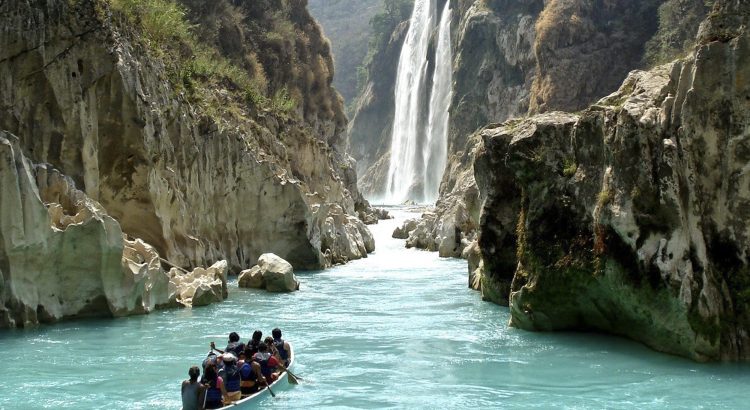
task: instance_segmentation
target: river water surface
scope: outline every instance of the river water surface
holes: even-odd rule
[[[391,210],[398,217],[372,227],[378,248],[369,258],[324,271],[298,273],[302,289],[292,294],[270,294],[263,291],[237,289],[235,281],[230,283],[230,297],[226,302],[203,308],[162,311],[150,315],[110,320],[75,321],[27,330],[0,331],[0,351],[4,373],[0,381],[0,409],[61,408],[141,409],[180,408],[179,386],[191,364],[199,364],[207,352],[210,340],[223,347],[228,333],[236,330],[245,341],[257,327],[266,334],[277,325],[294,345],[298,357],[294,372],[305,380],[301,385],[280,387],[275,398],[269,397],[259,405],[264,408],[624,408],[750,408],[750,366],[733,364],[700,364],[656,352],[624,339],[590,334],[534,333],[508,328],[509,309],[481,301],[477,292],[467,289],[466,261],[440,258],[434,253],[403,249],[403,241],[391,239],[390,234],[403,218],[417,216],[402,210]]]

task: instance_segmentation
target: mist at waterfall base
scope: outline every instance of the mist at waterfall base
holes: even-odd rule
[[[0,379],[0,409],[68,408],[103,409],[179,409],[180,385],[191,365],[199,365],[213,340],[222,348],[230,331],[238,331],[245,341],[257,327],[267,333],[277,325],[295,346],[297,361],[294,372],[305,380],[300,385],[275,388],[276,398],[267,397],[253,408],[309,409],[314,408],[610,408],[614,409],[715,408],[745,408],[750,380],[750,366],[743,364],[701,364],[659,353],[624,339],[593,334],[533,333],[507,327],[509,309],[481,301],[478,293],[467,288],[466,264],[464,260],[439,258],[437,254],[404,248],[403,241],[390,238],[392,230],[415,213],[390,209],[395,218],[372,226],[378,249],[367,258],[320,272],[298,272],[301,290],[290,294],[277,294],[237,288],[236,281],[230,283],[230,298],[223,303],[202,308],[169,310],[121,319],[76,321],[32,329],[0,331],[5,377]]]
[[[433,0],[416,0],[405,40],[400,55],[395,88],[395,110],[391,144],[391,154],[384,198],[372,199],[377,202],[397,204],[409,200],[421,203],[433,203],[437,200],[439,185],[447,162],[447,136],[452,77],[452,57],[450,33],[451,12],[450,2],[446,2],[440,16],[439,25],[437,18],[437,3]],[[431,40],[437,27],[435,57],[428,56]]]

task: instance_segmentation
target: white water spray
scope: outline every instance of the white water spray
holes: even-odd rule
[[[426,143],[421,147],[425,165],[424,180],[424,198],[426,202],[434,202],[438,199],[439,187],[447,161],[447,137],[448,131],[449,109],[452,96],[452,56],[450,32],[451,12],[449,0],[445,5],[439,26],[438,42],[436,53],[436,64],[433,79],[433,85],[430,99],[429,114]]]
[[[446,162],[448,108],[452,78],[450,42],[450,9],[447,3],[440,23],[435,69],[429,106],[427,102],[427,89],[430,82],[427,77],[428,65],[428,52],[430,37],[436,26],[435,15],[436,4],[434,0],[416,0],[409,27],[400,56],[395,89],[395,113],[392,133],[391,156],[386,188],[386,201],[398,204],[408,199],[424,202],[435,202],[438,188]]]

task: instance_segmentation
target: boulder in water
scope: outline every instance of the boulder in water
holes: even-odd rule
[[[419,221],[413,218],[405,220],[401,227],[397,227],[392,233],[392,237],[398,239],[407,239],[412,231],[416,228]]]
[[[241,288],[265,289],[265,282],[260,268],[257,264],[250,269],[244,270],[240,273],[238,281],[238,286]]]
[[[183,273],[174,267],[170,272],[170,281],[169,285],[170,293],[170,300],[179,304],[186,306],[203,306],[211,303],[223,301],[228,295],[226,280],[228,265],[226,261],[222,260],[207,268],[199,267],[188,273]]]
[[[262,278],[265,283],[266,290],[273,292],[291,292],[299,289],[299,283],[293,272],[292,264],[272,253],[267,253],[260,256],[258,260],[258,265]]]

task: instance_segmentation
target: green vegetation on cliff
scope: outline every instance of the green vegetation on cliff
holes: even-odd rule
[[[308,6],[310,12],[323,27],[325,35],[331,42],[331,46],[333,51],[335,68],[334,85],[344,98],[350,108],[357,94],[357,69],[363,61],[368,49],[369,30],[367,26],[371,18],[382,8],[383,0],[310,0]]]
[[[280,114],[288,114],[294,109],[294,102],[285,94],[276,94],[268,98],[266,80],[261,72],[251,77],[248,71],[233,63],[201,39],[195,25],[188,20],[188,9],[172,0],[111,0],[112,10],[121,13],[125,23],[132,25],[139,31],[144,41],[155,56],[160,57],[165,66],[171,84],[178,93],[184,92],[191,102],[199,105],[211,116],[218,117],[227,112],[240,113],[246,104],[252,104],[256,108],[273,110]],[[227,89],[233,91],[230,104],[220,100],[216,94],[218,89]],[[241,14],[235,10],[234,18],[240,20]]]
[[[644,59],[646,64],[653,66],[671,61],[686,53],[693,47],[700,23],[706,16],[714,1],[710,0],[668,0],[661,5],[658,10],[659,20],[659,30],[647,44]]]
[[[121,18],[122,23],[135,29],[155,56],[160,58],[166,68],[171,83],[176,92],[185,94],[191,102],[203,108],[209,115],[218,116],[228,113],[240,116],[257,111],[270,111],[279,116],[294,116],[296,112],[308,118],[320,115],[343,124],[343,112],[331,102],[339,98],[329,86],[333,76],[329,45],[319,34],[320,29],[299,1],[233,1],[221,0],[209,2],[197,0],[109,0],[112,8]]]
[[[358,68],[357,83],[357,89],[360,93],[364,85],[367,81],[368,76],[368,68],[371,64],[374,57],[380,53],[385,49],[389,42],[393,33],[398,25],[409,19],[414,4],[414,0],[385,0],[382,10],[370,20],[371,33],[368,43],[368,50],[365,57],[362,61],[362,65]]]

